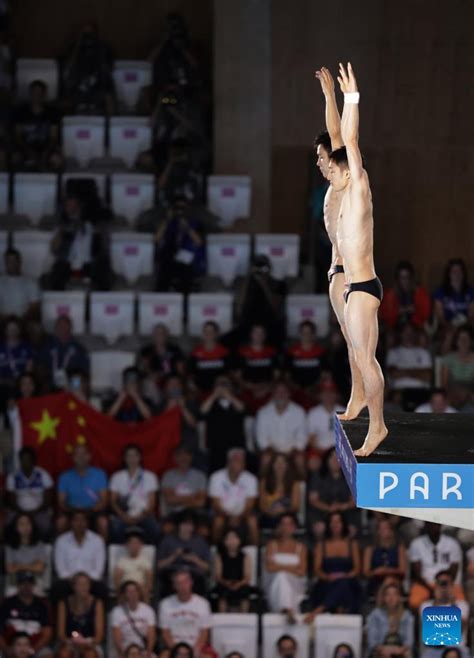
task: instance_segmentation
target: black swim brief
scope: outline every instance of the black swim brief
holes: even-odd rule
[[[357,291],[361,291],[366,293],[372,295],[381,301],[383,297],[383,288],[380,280],[377,276],[375,278],[367,281],[352,283],[347,288],[344,293],[344,299],[346,303],[351,292]]]
[[[330,283],[334,275],[340,273],[344,273],[344,267],[341,265],[336,265],[328,271],[328,279],[329,283]]]

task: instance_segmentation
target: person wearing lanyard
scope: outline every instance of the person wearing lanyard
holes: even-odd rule
[[[64,472],[60,475],[58,483],[58,505],[61,513],[57,519],[57,526],[58,532],[64,532],[67,528],[66,515],[77,509],[85,510],[95,518],[96,531],[105,539],[108,533],[108,521],[105,514],[108,503],[107,480],[106,474],[102,469],[90,466],[91,456],[89,446],[79,444],[74,447],[73,458],[74,468]]]
[[[79,370],[86,373],[89,373],[89,360],[85,348],[77,341],[73,338],[72,331],[72,323],[70,318],[66,316],[60,316],[56,321],[54,335],[49,339],[39,355],[39,359],[43,366],[51,377],[56,388],[65,388],[67,381],[67,372],[73,370]]]
[[[25,372],[31,370],[32,366],[32,351],[30,346],[22,340],[20,323],[16,318],[12,317],[7,320],[2,339],[0,343],[0,378],[3,384],[4,381],[11,384],[11,381],[16,379]]]

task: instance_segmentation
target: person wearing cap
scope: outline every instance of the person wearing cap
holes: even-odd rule
[[[286,285],[272,276],[272,266],[269,257],[264,254],[256,254],[253,260],[251,269],[245,281],[237,303],[237,312],[239,323],[235,337],[240,343],[249,339],[249,333],[252,325],[258,324],[265,327],[269,343],[278,347],[282,345],[285,336],[284,317],[284,301],[286,293]]]
[[[246,533],[247,542],[251,544],[258,544],[259,535],[257,518],[255,512],[258,495],[258,479],[246,469],[246,461],[245,450],[238,448],[233,448],[227,453],[227,467],[212,474],[209,483],[209,495],[214,513],[212,525],[213,542],[217,544],[221,541],[226,527],[236,528]]]
[[[131,526],[125,531],[126,541],[125,545],[126,553],[118,559],[113,572],[113,577],[115,588],[118,591],[123,583],[129,581],[135,582],[141,587],[144,601],[149,602],[152,585],[153,566],[149,558],[143,551],[144,543],[144,532],[139,526]]]
[[[52,651],[48,646],[52,639],[52,625],[49,607],[45,599],[39,597],[34,594],[35,576],[32,572],[24,571],[17,574],[17,594],[4,600],[0,610],[0,652],[9,654],[7,649],[15,633],[26,630],[32,646],[37,656],[43,658],[52,657]]]

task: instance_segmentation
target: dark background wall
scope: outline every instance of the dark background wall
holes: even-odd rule
[[[57,56],[82,21],[93,18],[119,57],[145,57],[162,32],[167,11],[182,11],[205,57],[213,57],[215,108],[215,163],[218,173],[251,173],[255,187],[252,224],[256,230],[293,231],[304,233],[308,220],[308,200],[312,176],[310,141],[324,124],[323,100],[313,71],[323,64],[335,72],[338,60],[351,60],[359,79],[361,91],[361,143],[366,157],[375,202],[376,262],[385,281],[400,257],[412,259],[426,284],[435,282],[448,256],[462,255],[474,268],[474,30],[474,2],[470,0],[342,0],[214,0],[74,0],[18,0],[14,3],[14,24],[18,54],[26,56]]]

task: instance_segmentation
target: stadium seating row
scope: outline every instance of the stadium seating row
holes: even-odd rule
[[[117,101],[128,110],[132,110],[136,105],[142,88],[149,85],[152,79],[152,68],[150,62],[143,60],[115,60],[113,74]],[[28,85],[35,80],[41,80],[47,84],[48,100],[54,100],[58,97],[59,77],[59,68],[58,63],[55,59],[31,58],[19,58],[16,63],[16,95],[21,100],[25,100],[28,95]]]
[[[75,332],[80,335],[86,331],[86,318],[89,318],[89,333],[94,336],[102,336],[111,346],[118,338],[136,335],[149,336],[156,325],[161,323],[168,327],[171,335],[179,337],[184,334],[185,307],[186,303],[187,331],[188,336],[200,336],[204,322],[211,320],[217,322],[222,332],[230,331],[232,324],[234,296],[230,293],[192,293],[186,297],[179,293],[162,293],[125,291],[117,292],[93,292],[88,296],[85,291],[69,291],[61,292],[45,291],[42,295],[42,318],[46,330],[51,330],[58,316],[67,315],[72,319]],[[299,323],[304,320],[314,321],[318,327],[318,335],[323,336],[327,335],[329,328],[329,312],[328,297],[324,295],[289,295],[286,303],[288,335],[293,336],[297,335]],[[137,310],[137,330],[135,332],[135,320]]]
[[[32,225],[37,225],[42,217],[54,214],[57,208],[58,198],[63,194],[67,181],[72,178],[87,178],[95,180],[98,192],[103,202],[109,203],[114,213],[132,224],[139,215],[153,206],[155,199],[155,180],[151,174],[127,173],[113,173],[108,177],[105,173],[77,171],[63,174],[60,183],[57,174],[47,173],[18,173],[13,176],[11,182],[8,173],[0,173],[0,215],[10,212],[27,217]],[[231,225],[235,219],[250,217],[251,185],[250,178],[246,176],[209,176],[207,180],[207,194],[209,210],[220,218],[223,226]]]

